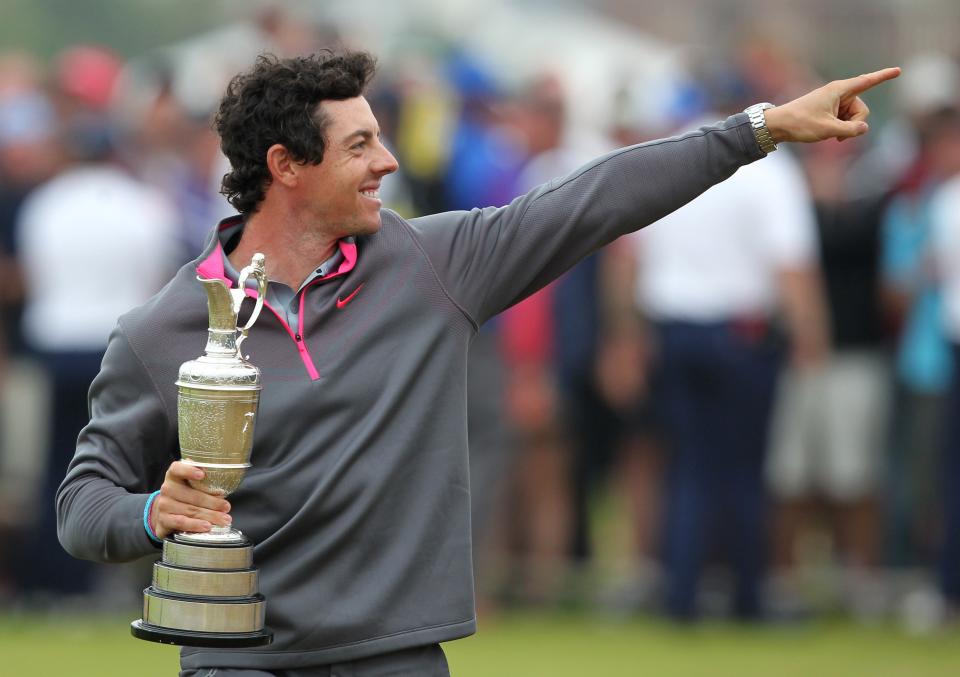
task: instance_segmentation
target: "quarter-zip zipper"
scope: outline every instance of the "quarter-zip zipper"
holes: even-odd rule
[[[295,333],[282,315],[265,300],[264,305],[273,313],[289,335],[294,341],[301,359],[311,379],[315,381],[319,379],[320,375],[315,366],[311,356],[303,340],[302,335],[298,332]],[[248,297],[256,298],[256,292],[249,289],[244,289]],[[302,311],[303,305],[301,297],[300,320],[302,326]]]
[[[264,298],[264,304],[277,318],[295,344],[311,380],[318,380],[320,375],[304,342],[300,332],[294,332],[286,321],[285,316],[279,313]],[[338,270],[333,274],[314,280],[300,291],[301,296],[298,314],[298,327],[303,328],[304,301],[306,289],[318,282],[325,281],[345,275],[353,269],[356,262],[356,248],[354,244],[349,243],[340,247],[345,259]],[[208,257],[197,266],[197,274],[212,279],[220,279],[230,288],[234,288],[234,283],[225,276],[222,262],[224,255],[220,242],[216,242],[213,249]],[[256,299],[256,292],[250,289],[244,289],[246,295]],[[224,227],[225,222],[221,222],[220,229]]]

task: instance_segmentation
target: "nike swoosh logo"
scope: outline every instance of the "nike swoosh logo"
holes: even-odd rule
[[[345,298],[338,297],[336,304],[336,309],[341,309],[347,305],[357,294],[362,288],[364,283],[361,283],[354,291]]]

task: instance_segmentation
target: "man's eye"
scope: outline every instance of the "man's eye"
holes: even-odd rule
[[[362,149],[365,145],[365,143],[366,142],[362,141],[355,144],[350,148],[353,150],[357,150]]]

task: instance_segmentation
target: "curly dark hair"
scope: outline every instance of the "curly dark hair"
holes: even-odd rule
[[[282,144],[298,162],[318,164],[322,161],[325,148],[325,128],[328,123],[319,104],[325,100],[343,100],[361,96],[376,70],[376,61],[369,53],[348,51],[340,53],[326,50],[309,56],[281,59],[271,54],[260,55],[251,69],[234,77],[221,101],[215,120],[215,128],[220,137],[222,150],[231,163],[231,171],[223,176],[221,192],[242,215],[256,212],[272,179],[266,163],[266,152],[273,144]]]

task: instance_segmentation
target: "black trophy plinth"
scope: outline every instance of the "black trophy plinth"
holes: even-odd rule
[[[252,567],[252,544],[246,540],[228,543],[204,543],[169,538],[164,541],[162,559],[154,564],[152,585],[144,590],[143,618],[131,623],[131,634],[140,639],[174,645],[219,648],[232,648],[262,646],[273,642],[273,633],[264,627],[265,599],[258,591],[258,571]]]

